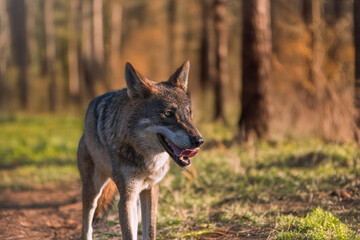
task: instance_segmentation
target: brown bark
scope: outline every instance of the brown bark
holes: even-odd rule
[[[321,19],[323,4],[323,0],[312,1],[313,6],[312,11],[313,16],[312,31],[312,52],[313,58],[312,67],[313,76],[312,82],[319,82],[321,75],[321,67],[322,51],[321,40],[322,42],[321,31],[322,27],[321,26]]]
[[[335,18],[338,20],[344,17],[345,17],[344,0],[334,0],[334,8]]]
[[[36,15],[38,14],[37,9],[38,11],[39,6],[30,1],[25,1],[25,5],[27,14],[26,21],[26,31],[27,43],[29,51],[28,55],[29,67],[30,69],[32,64],[36,64],[37,58],[35,49],[39,48],[38,40],[36,34],[36,32],[39,27],[36,22]],[[41,66],[41,70],[45,69],[45,67]],[[45,59],[44,61],[40,63],[45,63]],[[46,72],[42,72],[40,73],[44,73]],[[31,82],[31,80],[28,81]]]
[[[167,10],[168,17],[167,15],[168,21],[168,44],[169,74],[171,74],[178,64],[184,61],[184,30],[185,32],[183,18],[185,15],[184,10],[186,7],[182,0],[173,0],[168,2],[168,7],[167,5],[168,11]]]
[[[45,30],[46,36],[46,67],[47,77],[49,81],[48,95],[49,97],[49,111],[55,111],[57,107],[57,85],[56,81],[55,68],[54,69],[56,55],[55,36],[54,28],[53,9],[53,0],[45,0],[44,3]]]
[[[69,84],[69,91],[70,97],[75,103],[80,103],[80,81],[79,74],[78,53],[78,38],[77,38],[79,30],[79,23],[78,25],[79,17],[78,19],[79,11],[79,1],[70,1],[70,13],[68,25],[68,50]]]
[[[319,101],[320,96],[318,94],[322,91],[319,91],[321,79],[321,60],[322,56],[321,41],[321,14],[323,5],[323,1],[321,0],[314,1],[310,0],[303,0],[303,17],[308,31],[310,35],[310,48],[312,54],[306,57],[306,62],[308,66],[308,79],[309,83],[308,86],[310,86],[307,99],[308,100],[307,104],[312,108],[316,108]]]
[[[96,69],[100,74],[99,75],[100,79],[102,76],[104,64],[104,51],[103,30],[103,0],[93,0],[93,37],[94,45],[93,43],[94,51],[94,59],[97,69]]]
[[[173,69],[174,64],[175,65],[174,61],[175,49],[175,37],[176,17],[176,0],[174,0],[168,2],[168,30],[169,50],[169,70]]]
[[[112,80],[111,84],[111,88],[117,88],[115,87],[120,85],[117,83],[119,83],[121,79],[121,70],[120,72],[121,67],[120,63],[121,57],[120,58],[121,48],[121,44],[122,22],[122,8],[121,4],[119,0],[113,0],[112,2],[111,21],[111,28],[110,51],[110,58],[111,76]]]
[[[241,101],[242,111],[238,125],[239,131],[239,140],[246,141],[253,137],[261,138],[266,137],[268,130],[269,115],[268,104],[268,87],[270,79],[271,69],[271,27],[270,4],[270,0],[254,0],[252,1],[243,1],[243,28],[242,39],[243,43],[242,66],[242,96]]]
[[[90,99],[94,98],[96,94],[95,90],[94,66],[93,61],[93,42],[91,37],[88,36],[93,36],[92,19],[92,7],[91,0],[83,0],[82,3],[82,36],[81,43],[82,41],[81,56],[81,62],[83,83],[84,83],[86,89],[83,90],[85,91],[84,95]]]
[[[209,5],[209,1],[204,0],[202,3],[202,31],[201,35],[200,58],[200,81],[202,89],[205,89],[210,87],[214,80],[214,56],[213,52],[214,48],[213,43],[213,32],[211,28],[213,23],[211,20],[212,15],[211,9]]]
[[[27,62],[28,52],[25,22],[26,16],[26,9],[25,5],[24,0],[8,0],[7,3],[9,17],[11,37],[11,46],[13,58],[16,65],[18,69],[18,76],[17,78],[19,90],[19,100],[21,109],[24,110],[28,107],[28,66]]]
[[[355,93],[354,92],[355,100],[355,106],[357,114],[356,117],[356,124],[358,128],[355,135],[358,141],[359,139],[360,117],[360,0],[355,0],[354,3],[354,32],[355,54],[355,87],[354,85]]]
[[[9,42],[8,37],[8,16],[6,12],[6,1],[0,1],[0,109],[6,109],[8,104],[8,84],[6,79],[7,63],[8,57],[7,42]]]
[[[313,21],[312,6],[312,2],[314,1],[310,0],[303,0],[303,18],[306,25],[311,25]]]
[[[216,75],[214,87],[215,93],[215,109],[214,120],[225,120],[224,105],[225,101],[225,97],[224,88],[228,80],[228,45],[227,24],[226,19],[227,13],[226,4],[226,0],[214,0],[214,15],[215,37],[215,47],[216,61],[215,65],[216,69]]]

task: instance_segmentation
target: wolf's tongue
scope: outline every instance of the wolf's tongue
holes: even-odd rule
[[[174,153],[175,153],[175,155],[179,157],[179,156],[183,155],[187,157],[192,157],[196,155],[198,153],[199,149],[193,149],[195,150],[187,149],[182,149],[177,146],[171,142],[170,143],[172,148]]]
[[[182,151],[184,152],[180,153],[185,156],[190,158],[193,157],[198,153],[199,149],[198,148],[196,149],[192,150],[190,149],[186,149]]]

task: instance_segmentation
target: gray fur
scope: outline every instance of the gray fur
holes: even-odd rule
[[[185,62],[166,82],[155,83],[145,78],[128,63],[126,65],[125,75],[128,88],[106,93],[94,99],[89,105],[86,115],[83,135],[79,144],[78,157],[78,165],[83,185],[83,226],[82,239],[91,239],[91,225],[93,212],[97,205],[96,199],[101,195],[101,190],[107,183],[109,177],[115,182],[120,194],[119,215],[123,239],[136,239],[137,231],[137,202],[140,195],[143,217],[143,239],[156,239],[156,215],[158,192],[158,184],[168,171],[169,167],[169,156],[159,141],[157,134],[161,134],[183,149],[190,149],[194,148],[190,138],[194,136],[200,136],[199,131],[191,124],[191,105],[187,90],[189,63]],[[163,112],[168,110],[173,113],[171,118],[165,117]]]

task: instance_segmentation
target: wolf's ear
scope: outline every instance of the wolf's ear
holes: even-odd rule
[[[138,72],[137,72],[129,62],[127,62],[125,68],[125,77],[127,88],[127,93],[130,99],[133,99],[146,98],[151,95],[154,91],[153,87],[152,86],[153,84],[154,83],[144,77]]]
[[[187,61],[183,63],[182,66],[177,69],[171,76],[168,81],[168,82],[177,87],[179,87],[185,91],[186,92],[187,92],[188,78],[190,67],[190,63],[191,62]]]

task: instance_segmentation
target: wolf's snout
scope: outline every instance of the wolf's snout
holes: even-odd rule
[[[190,136],[190,141],[192,146],[195,148],[199,147],[202,143],[203,145],[204,140],[202,136],[192,136],[191,138]]]

